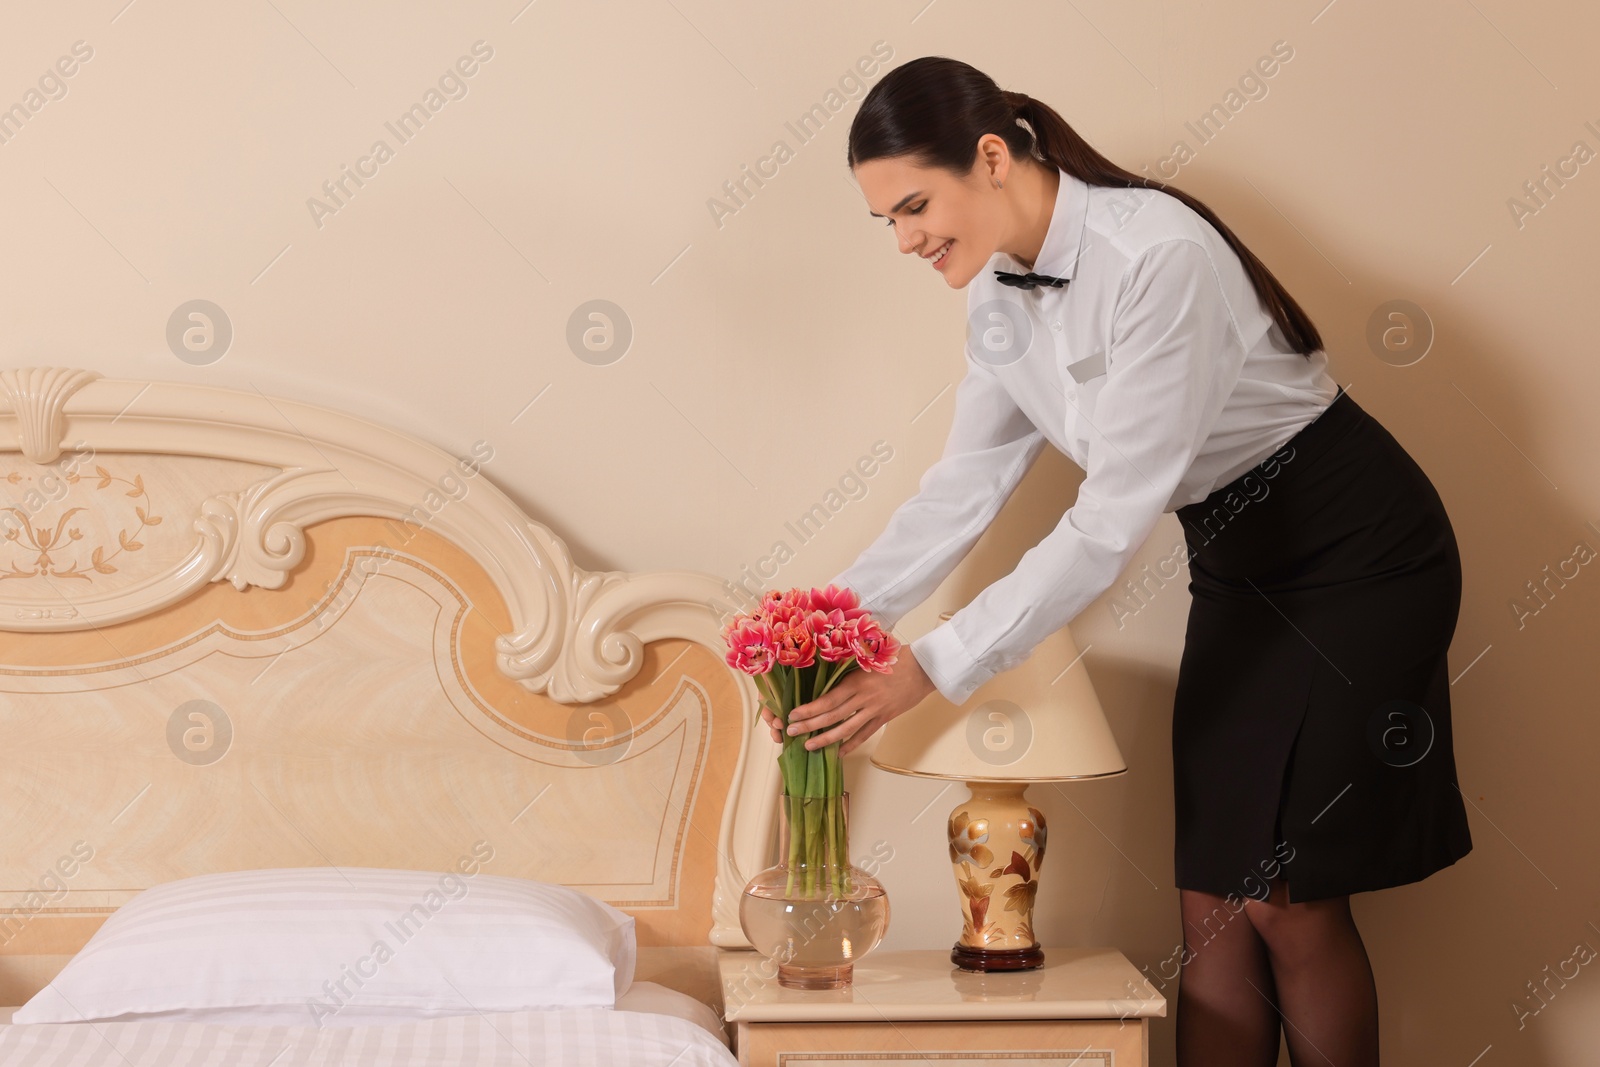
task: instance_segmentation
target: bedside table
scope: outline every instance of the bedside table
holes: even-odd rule
[[[1148,1067],[1148,1018],[1166,1015],[1166,1002],[1122,953],[1108,948],[1050,947],[1043,967],[1025,971],[979,973],[962,970],[951,963],[949,948],[874,952],[855,965],[852,985],[841,990],[792,990],[777,984],[775,964],[752,950],[719,950],[724,1017],[733,1028],[734,1052],[745,1067],[832,1067],[863,1062],[952,1067]]]

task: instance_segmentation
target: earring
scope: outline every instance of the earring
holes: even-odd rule
[[[998,181],[996,181],[996,187],[999,188],[1003,188],[1003,183]]]

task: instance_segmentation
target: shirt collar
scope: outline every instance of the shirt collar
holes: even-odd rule
[[[1060,181],[1046,235],[1031,271],[1041,274],[1073,279],[1081,253],[1087,211],[1088,183],[1057,167]],[[1003,253],[1019,274],[1028,271],[1016,257]]]

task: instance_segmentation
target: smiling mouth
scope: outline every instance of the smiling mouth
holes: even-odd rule
[[[937,265],[948,253],[954,239],[950,239],[943,244],[935,253],[928,257],[932,264]]]

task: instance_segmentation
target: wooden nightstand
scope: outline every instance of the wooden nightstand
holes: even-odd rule
[[[855,966],[852,987],[834,991],[791,990],[777,985],[775,964],[753,951],[724,950],[718,953],[726,1020],[731,1024],[738,1062],[749,1067],[834,1067],[854,1063],[908,1063],[944,1067],[1148,1067],[1148,1018],[1166,1015],[1166,1002],[1120,952],[1106,948],[1051,948],[1043,967],[1029,971],[977,973],[956,968],[947,949],[874,952]]]

